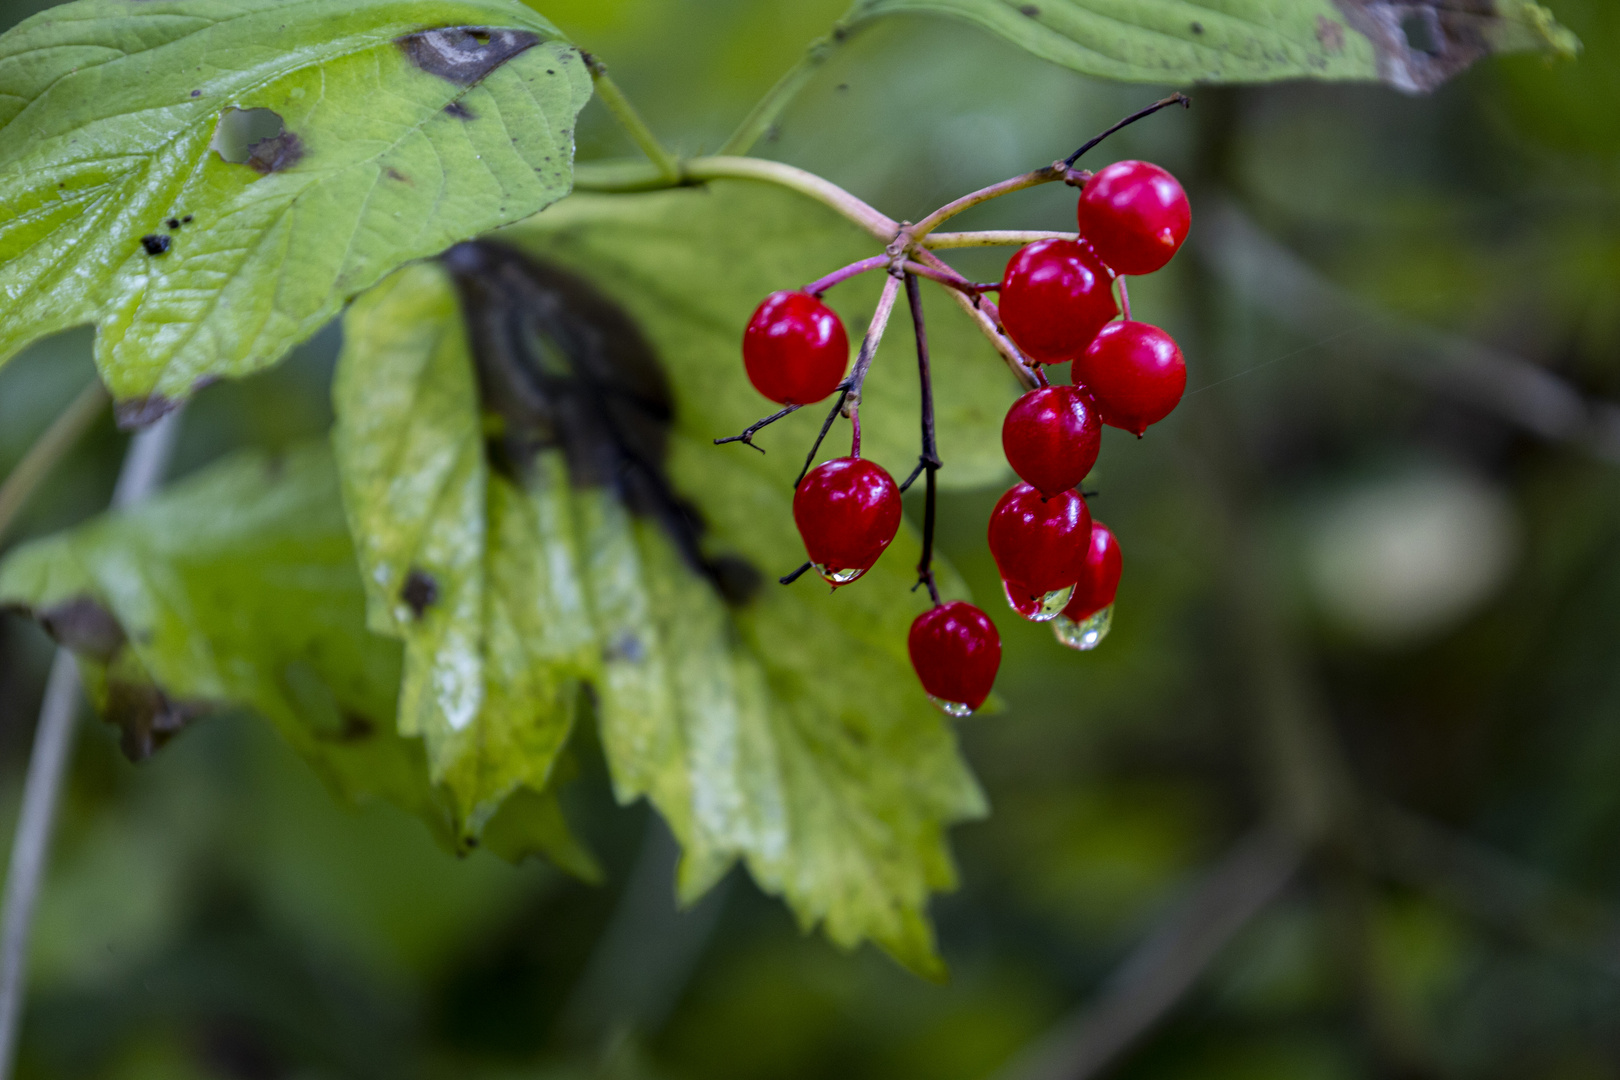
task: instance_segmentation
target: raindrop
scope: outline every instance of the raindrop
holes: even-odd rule
[[[1110,605],[1078,622],[1062,615],[1051,624],[1058,643],[1077,650],[1088,651],[1095,649],[1110,632],[1114,606]]]
[[[974,711],[972,707],[964,703],[951,701],[938,697],[930,695],[929,700],[946,715],[960,719],[971,715]]]
[[[1076,586],[1072,585],[1060,590],[1047,593],[1041,596],[1027,595],[1021,592],[1015,596],[1010,585],[1003,580],[1004,594],[1013,610],[1027,620],[1038,623],[1049,622],[1059,617],[1072,598]]]
[[[865,568],[830,570],[822,564],[815,564],[815,569],[825,580],[835,588],[851,583],[860,577],[866,572]]]

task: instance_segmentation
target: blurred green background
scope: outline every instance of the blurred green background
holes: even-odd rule
[[[1165,113],[1116,137],[1091,159],[1150,157],[1179,174],[1194,201],[1194,238],[1168,270],[1132,288],[1137,315],[1168,327],[1188,354],[1189,396],[1141,443],[1109,430],[1092,507],[1122,538],[1126,567],[1112,635],[1095,654],[1072,653],[1001,607],[982,529],[999,490],[944,499],[941,543],[1004,631],[1003,710],[961,726],[995,814],[954,834],[964,886],[933,905],[953,980],[930,986],[869,949],[841,955],[737,874],[692,913],[673,912],[670,840],[643,807],[614,808],[599,760],[584,759],[571,813],[610,868],[605,887],[581,885],[546,867],[444,855],[416,821],[389,807],[347,811],[252,717],[210,719],[137,768],[123,762],[112,730],[85,724],[38,924],[20,1075],[32,1078],[822,1078],[1062,1080],[1032,1054],[1106,993],[1142,938],[1199,897],[1198,884],[1265,816],[1331,812],[1330,839],[1110,1074],[1132,1079],[1620,1078],[1620,590],[1620,409],[1620,299],[1620,7],[1611,0],[1552,0],[1555,13],[1586,45],[1579,63],[1492,59],[1426,99],[1367,85],[1193,89],[1194,109]],[[758,152],[817,170],[899,218],[1062,154],[1163,89],[1098,83],[1045,64],[963,24],[907,17],[878,24],[841,49]],[[534,0],[537,7],[604,60],[666,141],[687,154],[714,150],[748,107],[844,9],[843,0]],[[268,375],[208,389],[186,415],[176,476],[241,445],[282,447],[325,432],[336,332],[329,329]],[[9,469],[91,375],[86,332],[38,345],[0,372],[0,471]],[[29,622],[0,619],[0,826],[9,832],[51,648]],[[105,506],[124,443],[107,419],[59,471],[8,542],[71,525]],[[1053,184],[975,211],[962,227],[1072,228],[1073,193]],[[596,103],[579,131],[582,161],[631,150]],[[979,281],[999,276],[999,251],[954,260]],[[0,28],[44,5],[0,0]]]

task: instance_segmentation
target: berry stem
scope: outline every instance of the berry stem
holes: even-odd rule
[[[783,576],[778,579],[780,584],[785,585],[791,585],[811,569],[813,568],[813,562],[807,561],[801,566],[788,574]]]
[[[905,272],[930,279],[952,289],[960,291],[976,298],[985,291],[999,289],[999,282],[986,285],[975,284],[948,267],[942,270],[909,259],[904,265]]]
[[[740,442],[762,453],[766,452],[751,441],[752,437],[759,431],[798,410],[802,406],[794,404],[787,406],[781,410],[752,424],[737,435],[713,439],[713,445],[721,445],[734,442]]]
[[[1191,108],[1191,99],[1183,93],[1176,92],[1135,113],[1128,116],[1084,144],[1063,161],[1063,165],[1071,167],[1084,154],[1118,131],[1167,107],[1178,104],[1185,108]]]
[[[922,247],[933,250],[960,248],[1004,246],[1021,247],[1038,241],[1052,239],[1075,240],[1079,238],[1077,233],[1036,230],[988,230],[963,232],[939,232],[930,234],[919,241]]]
[[[852,417],[852,423],[858,414],[861,390],[879,344],[885,331],[900,289],[900,278],[891,272],[880,296],[878,305],[864,339],[854,368],[842,388],[839,397],[829,413],[798,477],[792,486],[796,489],[808,473],[820,448],[836,417],[841,414]]]
[[[947,293],[977,325],[986,338],[990,340],[1012,373],[1026,390],[1033,389],[1038,385],[1034,373],[1014,343],[1000,329],[999,309],[996,304],[981,295],[970,296],[953,288]],[[918,260],[938,270],[954,273],[949,266],[929,251],[919,249],[914,252]]]
[[[936,474],[942,465],[937,452],[936,429],[929,349],[918,279],[915,274],[906,273],[905,282],[916,342],[920,385],[921,409],[921,454],[919,466],[926,474],[925,504],[922,554],[918,566],[918,585],[926,585],[935,606],[941,602],[932,566],[933,548],[936,518],[937,487]]]
[[[79,442],[105,410],[109,402],[109,396],[99,378],[93,378],[30,448],[22,459],[0,485],[0,540],[4,537],[15,517],[62,460]]]
[[[1124,321],[1131,321],[1131,311],[1127,285],[1125,276],[1123,274],[1117,279],[1120,293],[1120,303]]]
[[[640,114],[609,75],[606,64],[590,53],[584,53],[583,58],[592,77],[596,93],[618,123],[654,165],[663,179],[672,183],[679,183],[682,171],[679,159],[661,144]]]
[[[835,285],[866,272],[884,267],[890,262],[889,255],[883,254],[858,261],[841,268],[805,286],[803,291],[818,298]]]
[[[914,241],[920,241],[945,221],[973,207],[1007,194],[1043,184],[1063,179],[1068,167],[1058,162],[1044,167],[974,191],[940,207],[916,224],[907,230]]]
[[[859,459],[861,446],[861,429],[858,399],[850,405],[849,414],[852,426],[852,436],[850,457]]]

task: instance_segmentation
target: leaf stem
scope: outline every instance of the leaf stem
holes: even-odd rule
[[[16,516],[39,486],[82,438],[108,405],[110,398],[99,378],[93,378],[37,440],[0,486],[0,540],[4,537]]]
[[[719,150],[722,155],[746,154],[758,141],[769,134],[787,107],[851,33],[851,28],[840,22],[831,33],[812,42],[801,57],[756,104]]]
[[[678,158],[661,144],[642,117],[608,73],[606,64],[592,54],[586,53],[584,59],[593,80],[597,94],[619,124],[649,159],[664,179],[672,183],[678,183],[681,177],[681,164]]]

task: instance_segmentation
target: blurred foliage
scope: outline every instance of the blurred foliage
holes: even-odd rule
[[[995,814],[952,833],[963,887],[932,905],[952,983],[929,986],[870,950],[841,955],[739,877],[688,916],[673,915],[666,839],[642,808],[616,809],[591,725],[576,735],[578,778],[564,789],[567,812],[606,866],[605,888],[576,883],[535,863],[514,870],[481,852],[456,861],[418,823],[386,805],[343,809],[263,726],[225,717],[197,725],[140,768],[123,763],[112,730],[84,729],[40,923],[21,1075],[34,1078],[549,1077],[989,1077],[1101,988],[1117,962],[1273,803],[1262,662],[1286,653],[1364,790],[1441,823],[1459,853],[1483,844],[1512,875],[1451,880],[1449,860],[1357,877],[1324,856],[1234,942],[1184,1004],[1116,1073],[1130,1080],[1418,1077],[1584,1080],[1620,1074],[1620,981],[1602,922],[1620,899],[1620,626],[1620,473],[1613,464],[1406,376],[1415,363],[1347,313],[1333,335],[1304,335],[1209,266],[1198,209],[1227,198],[1349,297],[1522,358],[1597,399],[1620,399],[1620,140],[1608,109],[1620,65],[1620,15],[1610,0],[1553,0],[1553,12],[1586,46],[1577,64],[1521,57],[1486,62],[1426,99],[1374,87],[1301,85],[1195,92],[1196,106],[1123,132],[1096,155],[1160,160],[1185,180],[1194,201],[1194,240],[1169,269],[1132,287],[1133,306],[1178,336],[1192,366],[1189,397],[1146,441],[1106,438],[1093,507],[1125,545],[1115,632],[1095,655],[1061,650],[1047,630],[1005,619],[1004,710],[960,729]],[[896,217],[915,218],[951,196],[1055,157],[1156,93],[1084,79],[956,22],[906,17],[872,25],[835,53],[760,151],[822,172]],[[659,132],[684,151],[715,148],[749,105],[847,5],[726,0],[563,0],[537,5],[573,39],[604,58]],[[1442,618],[1388,637],[1313,582],[1322,524],[1373,492],[1449,476],[1493,497],[1506,516],[1434,515],[1439,522],[1506,520],[1517,555]],[[186,417],[179,473],[243,447],[274,451],[325,435],[336,332],[325,333],[273,372],[208,389]],[[0,373],[0,468],[9,468],[90,373],[88,335],[73,333],[36,345]],[[49,652],[29,623],[0,620],[0,749],[13,808]],[[36,537],[104,506],[122,445],[108,422],[68,460],[21,524]],[[977,596],[996,595],[982,527],[997,492],[976,489],[943,500],[941,542]],[[1068,227],[1073,196],[1053,185],[975,211],[963,227]],[[1572,893],[1604,918],[1530,917],[1514,897]],[[595,103],[584,112],[582,158],[628,150]],[[1424,533],[1434,551],[1474,551],[1482,538],[1441,525]],[[1254,635],[1245,607],[1262,593],[1282,648]],[[997,253],[964,253],[955,263],[981,281],[998,274]],[[0,3],[0,26],[40,6]],[[742,381],[732,353],[711,360]]]

